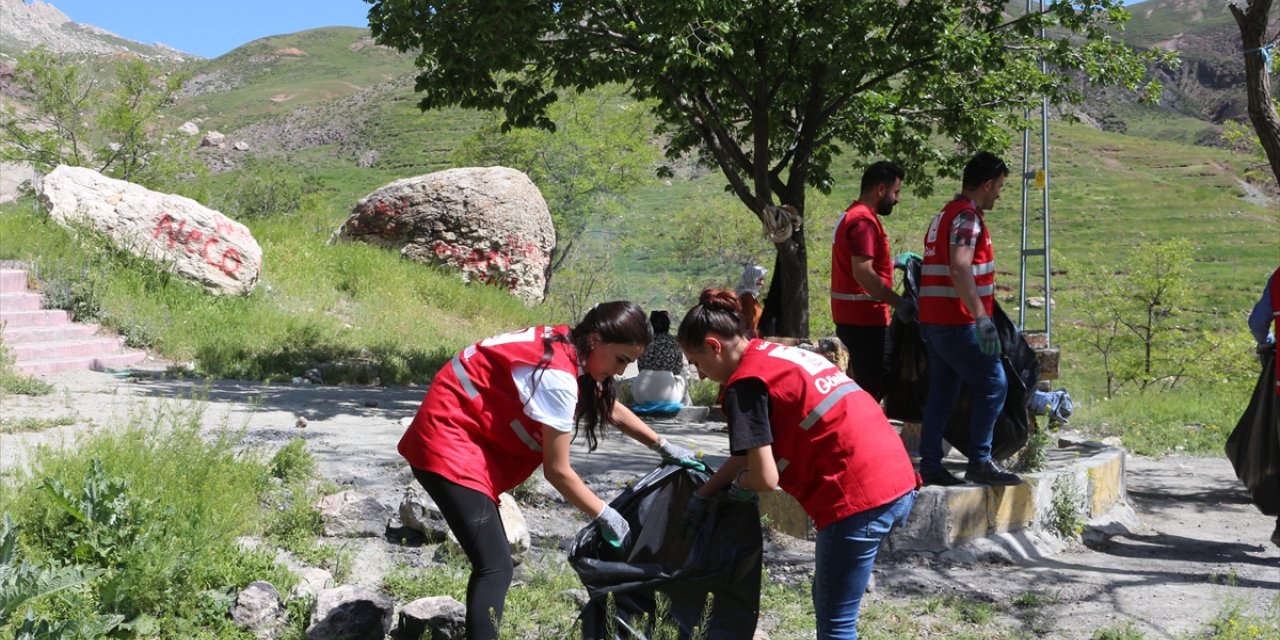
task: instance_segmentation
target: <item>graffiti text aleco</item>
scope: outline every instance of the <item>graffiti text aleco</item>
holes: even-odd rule
[[[225,218],[220,216],[215,219],[217,234],[206,234],[199,229],[186,229],[188,219],[176,220],[169,212],[163,212],[153,232],[153,238],[158,238],[162,232],[167,234],[169,248],[173,248],[175,244],[181,244],[188,254],[199,253],[206,263],[220,270],[228,276],[232,276],[241,268],[242,256],[235,247],[229,246],[222,250],[220,256],[216,256],[216,246],[220,240],[219,236],[232,235],[245,235],[244,230]]]

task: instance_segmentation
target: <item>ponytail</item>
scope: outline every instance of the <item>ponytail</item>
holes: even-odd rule
[[[700,348],[708,334],[712,333],[725,338],[738,337],[748,341],[754,334],[746,325],[746,321],[742,314],[742,307],[737,295],[731,291],[707,288],[701,293],[699,303],[689,310],[684,317],[678,330],[677,341],[683,347],[689,349]]]

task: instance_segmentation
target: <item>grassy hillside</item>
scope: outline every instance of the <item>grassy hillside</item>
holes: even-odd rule
[[[287,114],[299,107],[330,101],[397,78],[413,70],[412,57],[373,44],[365,28],[332,27],[264,38],[251,42],[215,59],[200,62],[187,69],[194,75],[188,86],[189,100],[176,110],[175,117],[205,117],[205,128],[226,131],[276,116]]]

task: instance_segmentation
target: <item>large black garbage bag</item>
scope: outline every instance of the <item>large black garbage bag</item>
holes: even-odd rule
[[[1028,438],[1030,423],[1025,407],[1028,394],[1038,380],[1038,360],[1023,336],[996,302],[992,319],[1000,334],[1004,349],[1001,358],[1008,382],[1008,390],[1005,405],[996,422],[992,446],[994,459],[1009,458],[1025,445]],[[890,327],[890,353],[884,409],[889,418],[912,422],[921,422],[928,391],[928,362],[927,351],[917,323],[903,323],[894,315]],[[968,388],[963,384],[956,405],[952,408],[944,434],[945,439],[966,456],[969,448],[969,409],[971,405]],[[912,257],[904,269],[902,296],[916,299],[922,262]]]
[[[682,515],[688,497],[710,477],[706,474],[668,464],[655,469],[610,503],[630,523],[632,545],[623,553],[604,542],[593,524],[578,532],[569,551],[569,561],[588,590],[590,600],[579,615],[585,640],[645,640],[653,631],[636,625],[645,615],[651,624],[659,610],[658,593],[669,603],[663,619],[678,626],[680,639],[690,637],[696,627],[703,627],[707,640],[734,640],[753,637],[758,616],[762,566],[762,534],[758,503],[733,503],[720,496],[711,500],[703,526],[693,535],[684,537]],[[708,596],[713,597],[709,618],[702,622]]]
[[[894,314],[889,329],[888,365],[884,386],[883,407],[887,417],[906,422],[921,422],[928,389],[927,367],[928,361],[925,344],[917,322],[904,323]],[[918,259],[911,259],[904,270],[902,297],[917,300],[918,282],[921,263]]]
[[[1026,407],[1029,390],[1034,387],[1038,379],[1038,361],[1034,352],[1001,307],[996,302],[992,318],[1001,338],[1003,349],[1000,360],[1007,380],[1007,393],[1003,409],[996,419],[992,441],[992,457],[998,460],[1009,458],[1025,446],[1029,436],[1030,423]],[[943,436],[952,446],[965,455],[969,454],[969,436],[971,399],[968,387],[962,384],[958,399],[950,414]]]
[[[1226,442],[1225,451],[1235,470],[1238,478],[1245,484],[1252,496],[1253,503],[1266,515],[1273,516],[1280,515],[1280,407],[1275,390],[1276,351],[1273,347],[1268,357],[1264,357],[1264,365],[1253,394],[1252,400]]]

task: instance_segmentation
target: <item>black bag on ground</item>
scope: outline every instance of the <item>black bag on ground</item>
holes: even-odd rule
[[[1255,388],[1251,402],[1241,417],[1226,443],[1225,451],[1238,477],[1251,493],[1253,503],[1266,515],[1275,516],[1280,515],[1280,407],[1275,390],[1276,349],[1272,347],[1269,357],[1264,357],[1264,366]]]
[[[1030,421],[1026,407],[1028,394],[1038,381],[1038,361],[1034,352],[1027,343],[1020,332],[996,302],[992,318],[1001,338],[1003,350],[1000,358],[1007,381],[1007,393],[1004,405],[995,422],[992,443],[992,457],[1000,461],[1015,455],[1027,442],[1030,430]],[[955,449],[968,456],[969,451],[970,427],[969,411],[972,403],[968,387],[962,384],[958,399],[950,414],[943,436]]]
[[[578,532],[569,551],[569,561],[588,590],[589,601],[580,614],[583,638],[594,640],[643,640],[654,637],[653,620],[679,627],[679,638],[689,638],[698,627],[707,640],[734,640],[753,637],[757,621],[761,583],[763,542],[758,503],[730,503],[721,495],[711,500],[705,521],[695,534],[684,537],[682,512],[691,494],[709,478],[707,474],[667,464],[652,471],[610,503],[631,526],[630,545],[625,554],[604,542],[594,524]],[[708,618],[703,617],[709,595],[712,602]]]

